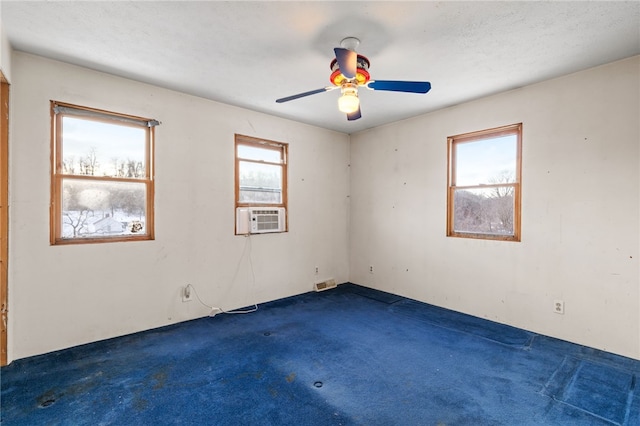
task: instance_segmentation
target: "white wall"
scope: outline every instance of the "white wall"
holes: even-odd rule
[[[10,301],[9,358],[15,359],[208,315],[209,310],[195,301],[182,303],[179,287],[191,282],[203,300],[226,310],[310,291],[315,280],[332,277],[338,282],[348,281],[348,238],[349,140],[348,136],[73,66],[18,52],[13,55],[10,191],[11,195],[9,287]],[[50,153],[50,99],[157,119],[163,123],[156,129],[156,240],[146,242],[59,246],[49,245]],[[234,132],[289,143],[289,233],[245,237],[234,236]],[[253,283],[249,259],[249,248],[255,276]],[[320,267],[320,275],[314,276],[314,266]]]
[[[353,135],[351,141],[350,281],[548,335],[640,359],[639,228],[640,56],[596,68]],[[446,237],[447,136],[523,122],[522,242],[497,242]],[[565,315],[552,313],[553,299],[565,300]],[[370,265],[374,265],[374,274],[367,272]]]
[[[11,82],[11,59],[12,49],[3,29],[1,10],[2,12],[2,6],[0,3],[0,70],[8,82]]]

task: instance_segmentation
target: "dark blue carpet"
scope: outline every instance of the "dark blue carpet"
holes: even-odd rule
[[[640,425],[640,395],[635,386],[640,370],[640,362],[399,297],[345,283],[335,289],[320,293],[309,293],[261,305],[257,312],[245,315],[220,315],[16,361],[1,370],[1,425],[417,425]]]

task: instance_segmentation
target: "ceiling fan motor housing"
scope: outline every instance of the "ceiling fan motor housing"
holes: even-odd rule
[[[355,78],[350,81],[341,73],[337,59],[334,58],[330,64],[330,68],[332,72],[330,79],[331,83],[337,86],[341,86],[345,83],[351,82],[361,86],[366,84],[370,79],[370,75],[368,71],[371,62],[365,56],[357,54],[357,69]]]

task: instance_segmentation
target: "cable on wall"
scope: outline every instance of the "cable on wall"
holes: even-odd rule
[[[210,318],[220,313],[229,314],[246,314],[255,312],[259,309],[257,303],[254,303],[252,308],[247,309],[226,311],[221,308],[210,305],[204,302],[200,297],[194,285],[188,283],[187,288],[190,287],[194,292],[199,302],[204,306],[211,309]],[[232,282],[235,282],[239,272],[242,261],[248,253],[248,258],[251,274],[251,280],[250,285],[246,288],[255,287],[255,274],[253,266],[251,253],[252,253],[251,237],[249,233],[245,235],[246,240],[242,255],[238,263]]]

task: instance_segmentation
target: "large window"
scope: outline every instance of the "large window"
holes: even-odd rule
[[[147,240],[154,238],[153,215],[153,144],[154,126],[160,123],[154,120],[109,112],[52,101],[52,173],[51,244]]]
[[[287,144],[235,134],[235,180],[236,212],[240,208],[255,209],[263,206],[271,211],[278,208],[286,210],[287,206]],[[280,231],[286,230],[286,220],[284,226],[279,228]]]
[[[498,128],[449,137],[448,142],[448,185],[447,236],[516,241],[520,241],[521,157],[522,124],[516,124]]]

